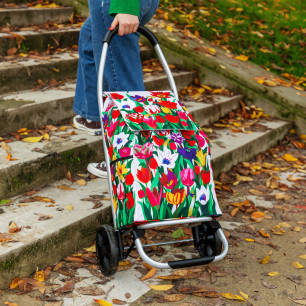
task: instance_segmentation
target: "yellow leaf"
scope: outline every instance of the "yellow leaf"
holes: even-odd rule
[[[235,57],[236,59],[244,62],[248,60],[249,58],[249,57],[244,55],[240,55]]]
[[[291,264],[294,268],[298,269],[302,269],[305,267],[296,261],[294,262],[291,263]]]
[[[270,237],[270,234],[263,231],[264,230],[259,230],[259,232],[262,236],[266,238]]]
[[[289,228],[293,227],[289,224],[285,222],[283,222],[278,224],[278,225],[282,227]]]
[[[166,295],[164,298],[164,300],[171,302],[177,302],[182,300],[187,296],[183,294],[169,294],[171,295]]]
[[[264,258],[259,261],[259,263],[263,264],[267,264],[270,260],[270,256],[268,255],[267,254]]]
[[[238,211],[239,209],[239,207],[237,207],[233,209],[230,213],[231,216],[234,217]]]
[[[91,252],[96,253],[96,244],[93,244],[92,246],[88,248],[84,248],[87,252]]]
[[[41,141],[43,137],[44,136],[40,136],[38,137],[31,137],[23,138],[22,141],[29,143],[37,143]]]
[[[288,161],[294,161],[292,162],[299,160],[293,156],[289,154],[285,154],[281,157],[285,160]]]
[[[248,242],[254,242],[256,240],[249,238],[245,238],[244,240]]]
[[[99,299],[94,299],[94,301],[98,304],[102,306],[112,306],[112,304],[111,303],[104,300],[99,300],[101,299],[97,300]]]
[[[53,269],[53,271],[57,271],[58,270],[62,267],[63,263],[64,262],[60,262],[57,264],[56,265]]]
[[[17,131],[19,133],[23,133],[27,131],[27,128],[22,128]]]
[[[245,293],[241,291],[238,292],[242,295],[243,298],[247,300],[248,299],[248,295]]]
[[[42,270],[40,271],[36,271],[35,276],[34,274],[34,279],[39,280],[37,281],[43,282],[45,279],[44,271]]]
[[[60,69],[56,68],[53,68],[54,71],[58,73],[59,71],[60,73]]]
[[[252,194],[257,195],[263,195],[263,192],[260,191],[255,189],[251,189],[248,191]]]
[[[50,135],[46,133],[45,133],[43,137],[45,140],[50,140]]]
[[[131,264],[131,262],[129,261],[120,261],[119,264],[119,266],[126,266]]]
[[[299,258],[306,259],[306,255],[299,255]]]
[[[70,211],[74,210],[74,206],[70,204],[65,207],[66,210]]]
[[[200,89],[199,87],[197,91],[200,93],[202,93],[206,90],[204,88],[200,87]]]
[[[269,271],[268,276],[276,276],[280,273],[278,272],[270,272]]]
[[[170,26],[167,26],[166,29],[168,32],[172,32],[173,30],[174,29]]]
[[[11,153],[11,147],[8,145],[3,141],[1,143],[1,148],[5,150],[7,154]]]
[[[76,181],[79,185],[83,186],[86,186],[87,184],[85,180],[84,179],[81,179]]]
[[[306,134],[301,134],[300,137],[302,140],[306,140]]]
[[[19,278],[14,278],[10,285],[10,289],[14,289],[18,288],[18,286]]]
[[[299,226],[295,226],[293,229],[293,231],[298,232],[300,232],[302,229],[303,228]]]
[[[282,200],[280,199],[287,200],[291,199],[291,196],[284,193],[276,193],[275,195],[275,199],[278,200]]]
[[[257,211],[255,213],[254,211],[251,215],[251,218],[249,218],[253,221],[258,222],[262,221],[265,217],[265,214],[263,212]]]
[[[265,79],[264,84],[270,87],[276,87],[278,84],[275,82],[270,80],[266,80]]]
[[[162,291],[166,291],[171,289],[171,287],[172,289],[174,285],[150,285],[150,286],[153,290]]]
[[[141,280],[145,280],[151,278],[156,274],[157,270],[156,268],[152,268],[146,275],[141,278]]]
[[[240,296],[229,293],[221,293],[221,297],[222,296],[227,299],[234,300],[238,300],[245,301],[245,299]]]
[[[195,36],[200,37],[200,35],[198,31],[197,30],[194,32]]]

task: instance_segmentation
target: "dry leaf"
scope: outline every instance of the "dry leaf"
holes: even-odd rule
[[[57,271],[58,270],[62,267],[63,263],[64,262],[59,262],[53,269],[53,271]]]
[[[306,255],[299,255],[299,258],[306,259]]]
[[[69,211],[73,211],[74,210],[74,206],[70,204],[66,206],[65,209]]]
[[[269,271],[268,276],[276,276],[280,273],[278,272],[270,272]]]
[[[141,278],[142,282],[143,281],[147,279],[151,278],[156,274],[157,270],[156,268],[152,268],[146,275]]]
[[[248,191],[252,194],[257,195],[263,195],[263,192],[260,191],[255,189],[251,189]]]
[[[102,306],[112,306],[112,304],[111,303],[104,300],[99,300],[101,299],[97,300],[99,299],[94,299],[94,301],[98,304]]]
[[[291,264],[294,268],[299,269],[304,269],[304,266],[299,263],[296,261],[294,262],[291,263]]]
[[[259,233],[265,238],[269,238],[270,236],[270,234],[263,231],[264,230],[259,230]]]
[[[284,193],[276,193],[275,196],[276,200],[282,200],[280,199],[287,200],[292,199],[290,198],[292,197]]]
[[[11,288],[9,289],[17,289],[18,287],[19,278],[14,278],[9,287]]]
[[[171,287],[172,289],[174,285],[150,285],[150,286],[153,290],[162,291],[166,291],[171,289]]]
[[[306,243],[306,237],[302,237],[304,238],[299,239],[299,243]]]
[[[240,55],[235,57],[236,59],[244,62],[248,60],[249,58],[249,57],[244,55]]]
[[[275,289],[278,287],[272,284],[270,284],[262,280],[262,282],[263,286],[269,289]]]
[[[9,233],[16,233],[20,231],[22,229],[18,227],[15,222],[11,221],[9,224]]]
[[[113,304],[118,305],[123,305],[128,304],[126,303],[128,302],[117,299],[112,299]]]
[[[38,136],[40,137],[31,137],[23,138],[22,141],[29,143],[36,143],[40,142],[43,138],[43,136]]]
[[[264,220],[265,216],[265,214],[263,212],[257,211],[255,213],[254,211],[251,215],[251,218],[250,218],[252,221],[259,222],[263,220]]]
[[[293,231],[298,232],[300,232],[302,229],[303,228],[299,226],[295,226],[293,229]]]
[[[86,186],[87,184],[85,180],[84,179],[81,179],[76,181],[79,185],[83,186]]]
[[[237,207],[233,209],[230,213],[231,216],[234,217],[238,211],[239,209],[239,207]]]
[[[91,252],[96,253],[96,244],[93,244],[91,247],[87,248],[82,248],[84,249],[88,252]]]
[[[260,264],[267,264],[270,260],[270,256],[268,255],[267,254],[264,258],[259,261]]]
[[[281,157],[285,160],[291,162],[297,161],[298,159],[293,156],[289,154],[285,154]]]
[[[278,224],[279,226],[287,228],[291,228],[292,226],[289,224],[285,222],[282,222]]]
[[[255,242],[255,240],[250,238],[245,238],[244,240],[248,242]]]
[[[59,294],[66,293],[70,292],[74,290],[74,282],[70,281],[71,282],[66,283],[64,286],[59,288],[54,291],[54,293],[58,295]]]
[[[229,293],[221,293],[221,296],[227,299],[234,300],[238,300],[245,301],[245,299],[240,296]]]
[[[177,302],[183,300],[186,296],[187,295],[179,294],[169,294],[171,295],[166,295],[164,298],[165,301],[172,302]]]
[[[11,147],[8,145],[3,141],[1,143],[1,148],[5,150],[8,154],[11,153]]]
[[[74,190],[76,189],[66,185],[61,185],[56,187],[59,189],[66,190]]]
[[[247,294],[241,291],[238,292],[242,295],[243,298],[247,300],[249,298]]]
[[[40,271],[36,271],[35,276],[34,274],[34,279],[38,280],[39,282],[43,282],[45,279],[44,271],[42,270]]]

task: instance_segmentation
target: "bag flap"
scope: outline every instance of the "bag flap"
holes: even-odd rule
[[[134,131],[147,130],[197,130],[196,126],[189,117],[189,113],[174,96],[172,92],[168,91],[133,91],[128,92],[109,92],[108,94],[113,100],[130,129]]]

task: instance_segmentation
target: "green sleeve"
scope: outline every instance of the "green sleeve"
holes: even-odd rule
[[[140,8],[140,0],[111,0],[109,15],[114,16],[119,13],[128,14],[139,16]]]

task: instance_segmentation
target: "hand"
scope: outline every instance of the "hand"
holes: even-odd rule
[[[124,14],[118,13],[120,14],[117,14],[111,25],[110,30],[114,30],[119,23],[119,28],[118,35],[120,36],[124,36],[122,35],[133,33],[137,31],[139,24],[139,20],[138,16],[128,14]]]

